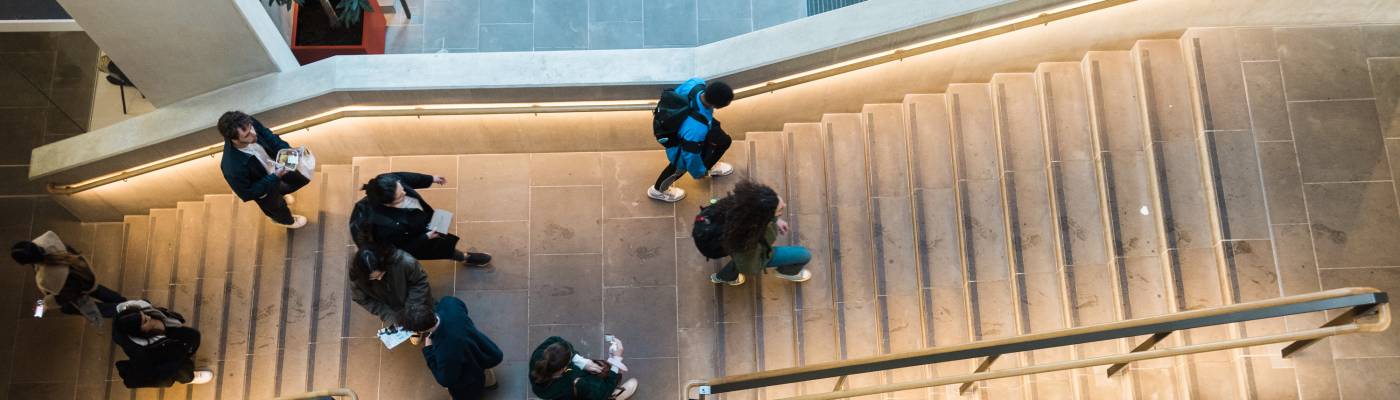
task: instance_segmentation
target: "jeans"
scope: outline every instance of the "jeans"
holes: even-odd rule
[[[707,135],[706,140],[702,145],[701,156],[707,169],[712,168],[722,157],[732,143],[732,138],[720,129],[714,129]],[[657,191],[664,192],[677,180],[686,173],[685,169],[677,167],[676,163],[669,163],[656,180],[654,187]]]
[[[807,263],[811,261],[811,252],[804,247],[798,246],[775,246],[773,257],[765,266],[776,269],[778,273],[785,275],[796,275],[802,271]],[[736,264],[731,260],[718,272],[718,278],[728,282],[738,279],[739,274]]]

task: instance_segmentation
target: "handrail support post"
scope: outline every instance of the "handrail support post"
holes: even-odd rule
[[[847,380],[848,375],[841,375],[838,379],[832,391],[834,392],[840,390],[846,386]]]
[[[974,373],[980,373],[985,372],[990,369],[991,365],[1000,357],[1000,354],[996,354],[985,358],[977,367]],[[966,394],[976,382],[964,382],[959,388],[959,394]]]
[[[1322,325],[1323,328],[1337,326],[1351,323],[1357,318],[1376,309],[1377,304],[1366,304],[1353,307]],[[1290,344],[1281,350],[1281,354],[1283,358],[1288,358],[1315,343],[1321,339],[1309,339],[1295,342]]]
[[[1168,336],[1173,331],[1163,332],[1155,333],[1146,340],[1134,348],[1131,352],[1133,353],[1145,351],[1150,349]],[[1118,363],[1112,365],[1107,371],[1107,376],[1111,378],[1120,371],[1127,367],[1128,363]]]

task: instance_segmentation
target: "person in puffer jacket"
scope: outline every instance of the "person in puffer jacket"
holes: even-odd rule
[[[185,318],[179,314],[164,308],[157,308],[143,300],[133,300],[119,304],[112,334],[113,340],[123,351],[129,359],[116,362],[116,366],[125,386],[129,388],[158,387],[170,387],[176,383],[201,384],[210,382],[213,378],[212,372],[206,369],[196,370],[193,358],[200,344],[201,338],[197,330],[185,326]]]

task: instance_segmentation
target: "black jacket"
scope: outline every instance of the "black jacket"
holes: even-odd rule
[[[166,337],[144,346],[137,344],[130,337],[113,329],[112,336],[114,342],[122,348],[129,360],[117,361],[116,366],[125,386],[129,388],[152,387],[169,387],[176,383],[186,383],[192,380],[194,370],[193,357],[200,344],[200,333],[195,329],[184,327],[171,327],[166,329]]]
[[[448,388],[454,400],[479,399],[485,383],[485,370],[499,365],[503,359],[503,354],[497,345],[477,329],[470,317],[464,302],[452,296],[445,296],[437,303],[435,310],[440,321],[438,327],[429,336],[432,344],[421,349],[425,360],[436,381],[441,385]]]
[[[403,250],[419,260],[445,259],[451,257],[458,239],[456,236],[443,234],[436,239],[428,239],[426,235],[428,225],[434,210],[415,189],[427,188],[433,184],[433,176],[424,174],[408,172],[392,172],[400,178],[406,195],[419,201],[423,210],[407,210],[376,203],[366,197],[361,199],[355,204],[350,217],[350,231],[355,244],[361,248],[368,248],[367,238],[378,244],[387,244]]]
[[[221,168],[223,176],[235,194],[243,201],[250,201],[259,199],[267,195],[272,188],[279,183],[279,177],[270,173],[255,157],[244,152],[233,146],[231,140],[225,140]],[[255,144],[261,146],[269,156],[275,158],[278,151],[282,149],[291,148],[289,144],[281,139],[255,119],[252,126],[256,132],[257,140]],[[300,185],[307,183],[302,178]],[[296,173],[289,171],[288,175]]]
[[[407,305],[417,303],[432,307],[434,304],[427,275],[418,262],[406,252],[395,251],[393,261],[385,271],[385,275],[379,280],[370,280],[368,274],[351,273],[352,300],[388,324],[399,325],[398,315]]]

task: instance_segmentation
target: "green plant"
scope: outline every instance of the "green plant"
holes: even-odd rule
[[[359,22],[361,16],[364,11],[372,9],[371,0],[339,0],[338,4],[332,5],[330,0],[319,0],[325,13],[333,26],[349,26]],[[280,5],[290,9],[293,1],[299,5],[303,4],[305,0],[267,0],[267,5]]]

